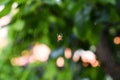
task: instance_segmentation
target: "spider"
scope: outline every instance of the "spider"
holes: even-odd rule
[[[63,34],[59,33],[61,34],[57,34],[57,41],[59,42],[63,40]]]

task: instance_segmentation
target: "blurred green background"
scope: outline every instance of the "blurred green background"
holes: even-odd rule
[[[0,39],[0,80],[120,80],[120,0],[0,0],[0,35],[2,36]],[[81,49],[85,51],[90,51],[94,53],[95,58],[98,62],[99,65],[94,66],[88,62],[83,63],[82,58],[78,60],[76,60],[78,57],[73,58],[76,51]],[[71,53],[71,57],[70,55],[66,59],[65,52],[66,48],[68,50],[67,54]],[[64,66],[58,66],[57,63],[59,57],[60,63]],[[41,54],[40,56],[43,56],[41,60],[38,55]],[[63,40],[59,40],[60,37]],[[47,54],[47,59],[46,57]]]

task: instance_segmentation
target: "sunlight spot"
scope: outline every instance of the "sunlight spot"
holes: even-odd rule
[[[81,64],[85,67],[88,67],[89,63],[83,63]]]
[[[50,53],[51,52],[49,47],[47,45],[43,44],[37,44],[32,48],[33,49],[29,51],[27,50],[22,51],[21,54],[22,56],[14,58],[11,59],[11,64],[15,66],[26,66],[28,64],[33,63],[37,61],[44,62],[48,60]]]
[[[56,63],[57,66],[59,67],[63,67],[64,65],[64,58],[62,57],[58,57]]]
[[[56,0],[57,4],[61,4],[61,0]]]
[[[91,66],[94,67],[100,66],[100,64],[98,60],[96,60],[95,63],[92,63]]]
[[[12,58],[11,60],[11,64],[15,66],[23,66],[27,65],[28,61],[28,56],[23,56],[21,57]]]
[[[64,52],[64,54],[65,58],[70,59],[72,55],[72,52],[70,48],[66,48]]]
[[[74,62],[78,62],[80,58],[79,51],[78,49],[76,52],[75,50],[75,52],[72,59]]]
[[[115,36],[117,37],[114,37],[114,43],[116,44],[120,44],[120,37],[119,36]]]
[[[22,56],[29,56],[30,55],[28,50],[23,50],[25,51],[22,51],[21,55],[22,53]]]
[[[4,26],[5,26],[10,23],[11,19],[11,16],[9,15],[5,15],[7,16],[2,16],[4,17],[0,18],[0,28]]]
[[[96,55],[91,51],[87,50],[87,51],[82,50],[79,52],[82,62],[87,63],[93,64],[96,60]]]
[[[6,27],[2,28],[0,28],[0,48],[2,48],[6,46],[8,42],[7,36],[8,32],[8,28]]]
[[[2,28],[0,28],[0,38],[6,38],[8,33],[8,28],[6,27]]]
[[[29,63],[33,63],[36,62],[35,56],[34,58],[32,54],[30,57],[29,55]]]
[[[4,5],[0,5],[0,12],[6,7]]]
[[[85,65],[86,67],[88,63],[89,64],[91,64],[91,66],[96,67],[96,66],[100,66],[99,62],[96,60],[96,56],[93,52],[89,50],[84,50],[80,49],[76,51],[75,52],[73,56],[74,61],[73,59],[74,63],[75,62],[79,60],[80,57],[82,62],[83,62],[83,67]],[[75,57],[75,58],[74,59],[74,57]],[[87,64],[86,64],[86,63],[87,63]]]
[[[82,61],[82,62],[87,63],[93,64],[96,60],[96,58],[95,54],[91,51],[81,51],[80,55],[81,54],[80,56]]]
[[[13,9],[17,8],[18,4],[19,3],[15,2],[12,4],[12,9]]]
[[[35,45],[32,50],[33,54],[32,55],[35,59],[41,61],[42,62],[46,62],[48,59],[51,51],[49,47],[48,46],[44,44],[39,44],[41,45]]]
[[[0,38],[0,49],[4,48],[7,44],[8,43],[7,39],[3,38]]]

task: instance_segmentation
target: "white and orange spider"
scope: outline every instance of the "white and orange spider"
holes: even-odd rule
[[[59,42],[63,40],[63,34],[59,33],[61,34],[57,34],[57,41]]]

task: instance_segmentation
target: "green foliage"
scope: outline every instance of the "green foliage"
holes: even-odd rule
[[[104,4],[105,3],[109,3],[113,5],[117,4],[116,3],[116,0],[97,0],[103,3]]]
[[[5,4],[5,8],[0,12],[0,19],[1,17],[6,15],[10,12],[12,3],[10,2]],[[2,5],[4,5],[3,3]]]
[[[103,71],[102,71],[100,67],[93,68],[89,67],[85,68],[81,73],[81,77],[86,78],[88,78],[89,76],[90,80],[97,80],[95,79],[100,80],[102,80],[100,79],[105,80],[105,75]]]
[[[22,30],[24,26],[24,22],[22,20],[18,20],[12,25],[11,25],[15,31],[21,31]]]
[[[11,7],[14,2],[15,2],[19,3],[17,7],[18,11],[12,18],[12,19],[11,23],[7,25],[9,29],[8,36],[10,43],[0,54],[0,80],[72,80],[76,80],[88,77],[91,80],[105,80],[105,74],[102,70],[101,67],[94,68],[90,67],[81,69],[81,65],[82,66],[80,62],[76,63],[73,62],[72,59],[66,60],[65,58],[65,65],[63,69],[59,68],[57,68],[56,63],[56,57],[53,57],[48,60],[48,62],[44,63],[36,63],[23,67],[19,67],[11,65],[10,61],[12,57],[20,55],[21,52],[26,49],[31,49],[31,45],[32,45],[37,42],[46,44],[50,47],[52,51],[55,50],[57,54],[59,48],[64,47],[69,47],[73,50],[80,49],[78,48],[88,49],[93,45],[97,45],[100,39],[100,34],[102,30],[110,26],[105,26],[104,22],[116,22],[120,21],[120,17],[119,13],[120,13],[117,9],[116,6],[118,6],[116,0],[0,0],[0,5],[5,5],[5,7],[0,13],[0,17],[2,17],[6,15],[11,13]],[[115,34],[111,36],[113,37],[117,34],[117,30],[120,30],[119,25],[117,27],[109,28],[107,30],[114,33]],[[59,33],[63,34],[63,41],[59,42],[57,42],[57,34],[60,34]],[[61,52],[59,56],[63,56],[63,52]],[[74,70],[78,68],[78,71]],[[117,49],[119,48],[118,46]]]

